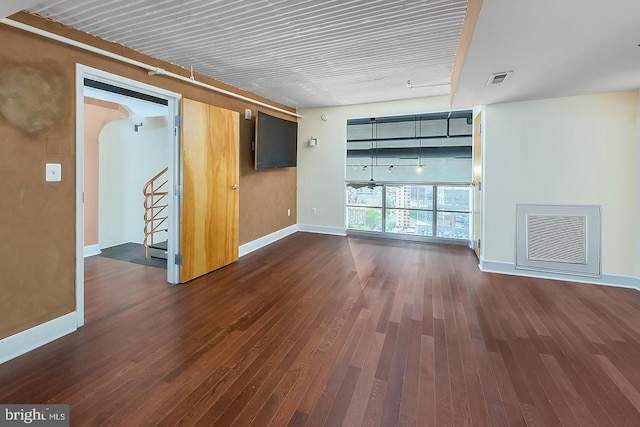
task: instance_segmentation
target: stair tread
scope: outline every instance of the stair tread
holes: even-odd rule
[[[168,248],[168,241],[166,240],[162,242],[158,242],[150,245],[147,247],[154,249],[167,250]]]

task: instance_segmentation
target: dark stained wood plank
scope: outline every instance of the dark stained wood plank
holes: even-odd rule
[[[380,426],[383,408],[384,397],[386,393],[387,382],[378,378],[375,378],[371,388],[367,406],[362,419],[361,426]]]
[[[327,426],[336,426],[341,425],[348,409],[360,374],[360,368],[349,366],[341,386],[337,393],[333,404],[324,423]],[[276,421],[274,425],[280,425]]]
[[[398,333],[399,325],[398,323],[390,322],[385,335],[385,340],[384,344],[376,372],[376,378],[386,381],[389,379],[389,374],[390,372],[392,359],[395,351],[396,340]]]
[[[86,260],[86,325],[80,330],[0,366],[0,403],[69,403],[74,425],[329,426],[530,426],[539,425],[586,426],[634,426],[640,418],[640,322],[640,291],[479,272],[475,255],[469,248],[408,242],[298,233],[245,256],[231,265],[178,287],[165,284],[165,270],[95,256]]]
[[[565,374],[563,370],[554,357],[550,355],[543,354],[541,357],[543,361],[550,373],[553,379],[561,390],[563,396],[567,401],[572,411],[577,419],[577,425],[584,426],[593,426],[597,425],[595,421],[589,412],[585,404]]]
[[[369,347],[366,359],[361,369],[355,389],[350,401],[350,405],[344,418],[344,425],[358,425],[362,422],[368,404],[368,400],[375,381],[375,374],[380,356],[384,343],[384,334],[373,332],[373,341]],[[375,325],[371,321],[371,330]]]
[[[635,408],[640,413],[640,393],[636,387],[628,381],[625,377],[607,357],[596,355],[594,357],[603,367],[605,371],[619,388],[622,395],[620,399],[627,399]]]
[[[493,372],[500,392],[501,402],[504,406],[508,419],[508,425],[513,426],[525,426],[526,422],[520,407],[521,403],[513,384],[513,379],[507,368],[501,353],[497,352],[492,352],[488,354],[493,368]],[[492,402],[488,401],[488,406],[490,409]]]
[[[397,425],[399,420],[400,410],[403,397],[403,385],[404,385],[411,328],[411,316],[412,306],[409,304],[404,304],[404,309],[400,320],[399,329],[395,345],[395,349],[390,368],[388,379],[388,387],[385,399],[381,421],[381,425]]]
[[[420,321],[415,320],[411,320],[410,334],[407,352],[406,369],[404,376],[400,413],[400,425],[407,426],[417,426],[419,397],[419,388],[421,352],[421,338],[422,326]]]
[[[593,378],[588,376],[583,376],[579,369],[582,367],[578,359],[573,358],[569,359],[558,344],[550,336],[545,338],[546,345],[551,351],[554,358],[562,371],[585,404],[590,413],[598,425],[607,426],[611,426],[616,424],[605,410],[605,408],[611,406],[602,400],[607,394],[600,393],[601,387],[595,383]]]
[[[511,388],[506,388],[501,396],[497,378],[498,373],[494,371],[489,353],[487,352],[483,342],[477,339],[473,339],[471,344],[473,349],[477,367],[477,377],[480,383],[481,392],[474,392],[474,387],[469,385],[469,395],[471,399],[471,407],[474,424],[482,423],[486,416],[487,419],[484,425],[502,426],[509,425],[508,416],[505,406],[505,401],[515,397],[515,393],[513,393]],[[464,373],[472,377],[471,384],[475,383],[475,373]]]
[[[449,375],[449,361],[447,357],[447,345],[444,321],[440,319],[434,319],[434,369],[435,409],[436,425],[453,426],[451,386]]]
[[[424,293],[422,305],[423,312],[423,316],[422,320],[423,324],[423,330],[422,334],[433,337],[433,321],[434,317],[433,312],[433,285],[431,277],[425,277],[423,285],[424,285]]]
[[[434,337],[423,335],[421,338],[421,355],[419,379],[419,386],[418,426],[432,426],[436,425],[435,366],[434,343]]]
[[[449,368],[449,379],[451,387],[451,391],[453,418],[453,424],[456,426],[467,426],[472,425],[469,398],[467,391],[465,377],[465,370],[462,358],[461,349],[461,344],[464,348],[465,338],[468,334],[468,330],[464,330],[460,336],[458,326],[464,324],[465,320],[461,312],[457,312],[455,308],[460,294],[457,291],[457,284],[458,279],[457,275],[452,275],[443,281],[444,289],[443,305],[445,309],[445,327],[447,356]],[[474,362],[470,361],[469,366],[473,369]],[[460,313],[460,317],[455,316]]]

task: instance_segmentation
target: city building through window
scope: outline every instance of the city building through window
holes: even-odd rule
[[[472,156],[472,110],[402,116],[347,120],[346,223],[348,233],[361,232],[390,237],[408,238],[432,241],[443,241],[467,243],[471,240]]]

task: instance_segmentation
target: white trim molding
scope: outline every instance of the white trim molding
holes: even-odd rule
[[[593,277],[588,277],[557,273],[553,272],[533,271],[518,269],[512,263],[496,261],[491,261],[481,258],[479,265],[480,270],[484,272],[547,279],[574,282],[635,289],[640,291],[640,278],[633,276],[610,274],[603,273],[601,278]]]
[[[83,250],[83,254],[85,258],[91,256],[99,255],[101,252],[100,245],[98,244],[94,244],[96,245],[84,246]]]
[[[27,330],[5,338],[0,339],[0,364],[22,355],[37,348],[53,341],[77,330],[77,313],[73,312],[57,318],[31,328]]]
[[[252,241],[239,246],[239,257],[241,257],[290,235],[298,231],[298,225],[293,225],[286,228],[277,231]]]
[[[346,236],[346,232],[344,228],[323,226],[319,226],[303,224],[298,224],[298,231],[325,234],[342,236]]]
[[[344,229],[336,227],[317,226],[296,224],[277,231],[239,246],[239,257],[241,257],[270,244],[299,231],[333,235],[346,236],[346,233]]]

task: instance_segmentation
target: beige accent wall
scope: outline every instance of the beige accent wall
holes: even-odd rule
[[[84,125],[84,187],[85,191],[84,206],[84,246],[97,245],[99,242],[99,135],[106,124],[117,119],[127,118],[129,114],[125,108],[118,104],[106,101],[85,97],[84,112],[85,116]]]
[[[0,192],[3,196],[0,212],[0,329],[0,339],[12,335],[71,312],[75,310],[75,107],[75,67],[78,63],[179,93],[189,98],[239,112],[243,118],[245,108],[250,108],[255,118],[256,108],[252,104],[162,76],[149,76],[146,71],[6,26],[0,26],[0,102],[20,96],[25,108],[17,109],[0,105],[0,129],[3,154],[0,158]],[[253,120],[240,120],[240,244],[245,243],[296,223],[296,169],[255,172],[252,165]],[[188,70],[144,56],[122,46],[107,42],[40,18],[19,12],[10,18],[188,76]],[[62,182],[46,183],[44,179],[45,165],[48,161],[62,164]],[[269,102],[252,94],[196,74],[196,79],[254,98]],[[30,80],[16,83],[15,78],[22,79],[26,74]],[[292,206],[292,214],[289,218],[285,209]]]
[[[488,105],[485,110],[484,147],[484,223],[483,252],[484,260],[513,264],[515,255],[515,210],[517,204],[598,205],[602,207],[602,273],[634,276],[637,270],[638,202],[639,195],[638,176],[638,99],[640,92],[632,91],[522,102]]]

